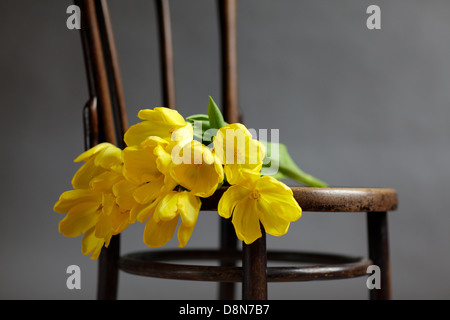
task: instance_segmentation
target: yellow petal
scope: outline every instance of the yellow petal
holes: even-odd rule
[[[110,143],[104,142],[105,143],[100,143],[86,151],[77,157],[74,161],[75,162],[85,161],[92,157],[94,155],[98,153],[106,148],[112,147],[116,147],[114,145]]]
[[[223,181],[223,171],[221,170],[217,173],[215,166],[200,165],[198,166],[194,165],[190,165],[180,164],[182,165],[175,166],[171,168],[171,177],[180,184],[180,185],[189,190],[194,194],[201,197],[208,197],[212,195],[216,190],[219,183]]]
[[[178,192],[178,201],[177,205],[178,207],[178,211],[182,220],[182,224],[186,227],[192,227],[196,224],[198,217],[199,212],[201,205],[200,199],[191,193],[186,191]]]
[[[104,168],[96,166],[95,163],[95,158],[91,158],[79,168],[75,174],[72,179],[72,185],[74,189],[86,189],[90,188],[90,183],[92,179],[106,171]]]
[[[126,229],[132,222],[130,220],[130,212],[128,211],[120,211],[118,210],[111,218],[111,224],[113,236],[120,233]]]
[[[295,199],[291,198],[291,201],[279,201],[271,201],[269,206],[273,207],[273,211],[278,213],[283,219],[288,221],[293,222],[301,218],[302,214],[302,210],[301,208],[295,200]]]
[[[287,186],[287,185],[276,179],[270,176],[264,176],[256,182],[256,186],[258,190],[259,190],[261,194],[280,194],[292,196],[293,194],[292,189]]]
[[[241,124],[232,124],[220,129],[214,139],[214,148],[216,157],[219,159],[219,162],[225,165],[225,175],[229,184],[235,184],[242,183],[243,176],[241,170],[242,169],[259,173],[262,167],[264,156],[265,158],[265,146],[257,140],[253,139],[251,134],[246,127]]]
[[[116,202],[122,210],[130,210],[136,205],[136,201],[133,196],[133,192],[137,189],[137,185],[130,182],[124,179],[122,179],[122,180],[114,185],[112,189],[115,197]]]
[[[156,179],[137,187],[133,193],[133,196],[136,201],[141,204],[145,204],[149,203],[153,201],[159,196],[161,195],[162,190],[164,186],[164,180],[165,177],[161,175],[160,177]]]
[[[114,185],[123,179],[122,175],[120,175],[115,172],[111,171],[105,171],[100,174],[92,178],[89,185],[91,189],[96,191],[103,192],[111,193]]]
[[[178,214],[178,192],[175,191],[167,193],[165,196],[164,195],[156,208],[153,218],[153,219],[157,221],[162,220],[166,221],[174,219]]]
[[[222,164],[229,163],[235,158],[237,147],[252,137],[251,134],[245,126],[236,122],[235,124],[230,124],[218,130],[213,140],[214,149],[217,157],[219,158]]]
[[[179,242],[178,247],[185,247],[185,246],[189,240],[193,232],[194,228],[194,226],[187,226],[183,224],[181,224],[178,229],[177,237]]]
[[[210,149],[203,145],[199,141],[192,141],[183,148],[181,157],[183,161],[182,163],[173,163],[170,169],[170,174],[172,178],[185,188],[191,191],[195,195],[202,197],[209,197],[216,191],[218,184],[222,182],[224,177],[222,166],[214,162],[214,157]]]
[[[111,215],[101,214],[95,227],[95,235],[97,238],[101,238],[106,239],[111,237],[112,233],[112,226]]]
[[[178,128],[174,130],[173,131],[170,137],[171,142],[172,141],[183,145],[193,140],[193,128],[191,124],[190,123],[186,123],[183,127]]]
[[[256,209],[260,220],[263,225],[266,232],[274,236],[281,236],[287,233],[290,223],[290,221],[283,219],[283,214],[280,214],[280,210],[262,199],[261,199],[255,203],[257,203],[257,207]]]
[[[178,184],[170,175],[165,175],[164,178],[164,185],[161,191],[166,193],[170,191],[173,191],[174,189]]]
[[[219,201],[218,206],[218,214],[225,218],[230,218],[237,203],[239,201],[249,196],[250,190],[244,187],[237,185],[228,188],[224,193]]]
[[[261,195],[261,198],[265,201],[272,207],[272,211],[277,213],[282,219],[289,221],[295,221],[301,217],[302,210],[297,201],[294,199],[292,191],[288,186],[272,177],[266,176],[258,180],[256,184],[256,188]]]
[[[131,211],[130,212],[130,222],[132,222],[136,220],[142,223],[146,221],[149,217],[149,216],[153,214],[160,200],[161,199],[156,199],[156,200],[149,204],[139,204],[133,207]]]
[[[145,183],[160,176],[161,174],[157,167],[156,161],[156,157],[153,152],[153,149],[144,148],[140,146],[134,146],[132,147],[128,147],[123,150],[123,159],[124,163],[123,174],[128,180],[134,183],[139,184]]]
[[[158,136],[166,134],[166,128],[160,128],[151,123],[147,121],[144,121],[131,126],[129,128],[124,135],[124,140],[127,146],[134,146],[138,145],[147,138],[151,136]]]
[[[139,111],[138,116],[141,120],[145,120],[150,122],[161,127],[166,125],[175,126],[182,126],[186,123],[184,119],[177,110],[168,108],[160,107],[156,107],[153,109],[143,109]]]
[[[172,161],[172,157],[170,152],[172,151],[174,145],[172,144],[168,147],[166,147],[162,145],[159,145],[155,147],[153,152],[156,157],[156,164],[159,171],[164,174],[168,174],[170,165],[171,165]]]
[[[124,140],[128,146],[138,145],[147,138],[151,136],[157,136],[161,138],[170,139],[174,131],[187,125],[182,116],[175,110],[164,108],[154,108],[153,110],[149,109],[140,110],[138,116],[144,121],[130,127],[124,135]]]
[[[110,193],[104,193],[102,197],[102,213],[105,215],[110,215],[115,208],[116,208],[116,204],[114,195]]]
[[[235,228],[236,234],[239,239],[247,244],[253,243],[254,241],[262,236],[260,225],[257,212],[256,204],[256,200],[251,200],[247,198],[237,202],[233,213],[232,222]]]
[[[95,158],[95,165],[100,166],[106,169],[116,169],[117,167],[121,167],[122,163],[122,150],[114,145],[110,145],[102,150],[102,151],[98,153]]]
[[[184,144],[171,144],[171,162],[177,165],[180,164],[200,164],[204,162],[203,159],[204,153],[206,153],[208,148],[196,140],[193,140],[188,143]],[[211,151],[208,152],[211,153]]]
[[[95,228],[92,228],[87,231],[83,237],[82,242],[82,252],[84,255],[88,255],[92,254],[91,259],[96,260],[99,256],[102,248],[104,244],[104,239],[98,238],[95,237]]]
[[[143,140],[140,145],[145,148],[153,149],[157,146],[161,146],[165,147],[165,146],[169,145],[169,141],[167,141],[167,139],[162,138],[158,136],[150,136]]]
[[[260,177],[260,171],[262,164],[259,165],[248,170],[248,166],[245,166],[237,164],[226,164],[224,167],[224,173],[228,182],[233,185],[236,184],[243,185],[252,188],[254,184]]]
[[[157,223],[151,216],[147,222],[144,230],[143,241],[147,246],[152,247],[159,247],[163,246],[172,239],[174,233],[178,223],[178,219],[174,219],[166,221],[160,220]]]
[[[60,221],[59,226],[59,232],[68,237],[76,237],[84,233],[96,224],[98,220],[99,214],[98,208],[99,204],[95,202],[83,202],[71,208],[68,212],[64,219]]]
[[[81,203],[85,202],[89,202],[100,203],[102,197],[101,193],[95,192],[91,190],[85,189],[79,189],[75,190],[72,190],[62,193],[59,199],[54,206],[54,211],[60,213],[66,213],[73,207]]]

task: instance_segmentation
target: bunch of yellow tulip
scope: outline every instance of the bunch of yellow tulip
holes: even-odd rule
[[[290,188],[273,177],[261,175],[267,145],[253,138],[248,129],[242,123],[226,124],[215,102],[210,98],[208,115],[195,115],[185,119],[175,110],[165,108],[143,109],[137,115],[142,121],[130,127],[123,137],[127,147],[122,150],[109,143],[101,143],[81,154],[74,162],[84,162],[72,179],[73,190],[64,192],[53,208],[56,212],[67,214],[59,223],[59,230],[64,236],[75,237],[84,234],[82,242],[82,253],[97,259],[103,247],[108,247],[111,237],[118,234],[137,221],[145,224],[143,242],[150,247],[161,247],[172,239],[180,219],[177,235],[179,246],[184,247],[190,239],[199,215],[203,198],[211,197],[222,185],[228,186],[218,203],[218,214],[224,218],[231,218],[238,238],[249,245],[261,236],[261,223],[267,233],[276,236],[284,235],[288,230],[290,223],[300,218],[302,211]],[[325,186],[323,182],[299,170],[285,153],[284,176],[289,176],[308,185]],[[204,144],[208,139],[195,140],[192,123],[199,119],[209,128],[217,128],[209,146]]]

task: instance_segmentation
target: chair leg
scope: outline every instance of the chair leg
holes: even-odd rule
[[[261,226],[263,236],[248,246],[243,242],[243,270],[242,293],[242,300],[267,300],[267,263],[266,240],[266,235],[264,230]]]
[[[376,265],[380,268],[381,288],[379,289],[374,288],[370,290],[370,300],[391,300],[391,274],[390,269],[389,246],[388,233],[387,212],[375,212],[373,213],[367,213],[368,238],[369,252],[369,257],[372,261],[374,265]]]
[[[223,252],[233,252],[237,251],[237,239],[235,235],[234,227],[229,219],[220,219],[220,247]],[[219,285],[219,300],[233,300],[235,293],[235,283],[225,282],[221,282]],[[233,262],[222,262],[220,266],[233,266],[236,264]]]
[[[120,251],[120,234],[112,237],[108,248],[103,248],[101,253],[99,257],[98,274],[97,299],[100,300],[117,300],[118,276],[119,271],[118,266],[118,262]]]

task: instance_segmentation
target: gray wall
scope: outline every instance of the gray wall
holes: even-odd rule
[[[247,126],[251,128],[280,128],[281,138],[302,168],[336,186],[392,187],[399,191],[400,209],[389,216],[393,290],[395,299],[450,299],[449,215],[448,206],[450,143],[450,2],[443,0],[423,1],[417,0],[377,1],[343,0],[241,0],[239,4],[239,44],[240,100]],[[63,216],[51,210],[62,191],[70,189],[70,180],[78,166],[71,161],[83,150],[81,110],[88,97],[79,34],[66,28],[66,8],[72,1],[50,0],[1,0],[0,5],[0,87],[2,154],[0,158],[1,185],[0,252],[1,258],[0,299],[95,299],[97,263],[80,253],[81,238],[65,238],[58,233],[58,223]],[[217,27],[215,2],[204,0],[173,0],[172,7],[176,66],[178,110],[185,116],[206,111],[208,94],[220,101]],[[136,123],[138,109],[158,106],[161,102],[153,2],[141,0],[126,1],[110,0],[116,34],[130,124]],[[365,255],[365,216],[360,214],[305,213],[301,220],[292,224],[287,236],[279,238],[268,236],[268,247],[276,249],[292,249]],[[216,284],[142,278],[120,273],[119,299],[215,299]],[[364,278],[348,280],[269,285],[269,299],[365,299],[367,295]],[[187,248],[217,246],[218,219],[216,214],[203,212]],[[142,241],[143,225],[135,224],[122,235],[122,253],[146,249]],[[375,3],[382,8],[382,30],[370,31],[366,28],[366,7]],[[82,289],[71,291],[66,288],[66,267],[72,264],[81,266]],[[176,247],[176,240],[166,246]]]

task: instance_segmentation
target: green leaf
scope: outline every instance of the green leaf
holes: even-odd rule
[[[211,134],[211,127],[208,116],[204,115],[195,115],[185,118],[190,122],[193,127],[193,131],[194,139],[199,141],[206,145],[210,144],[212,141],[213,136]]]
[[[268,172],[266,174],[265,169],[267,168],[263,167],[261,170],[261,175],[263,176],[267,175],[272,177],[280,181],[285,179],[288,178],[287,176],[279,171],[278,172],[273,174]]]
[[[198,121],[208,121],[209,123],[209,116],[205,114],[195,114],[186,118],[186,120],[191,121],[189,122]]]
[[[211,96],[209,97],[208,114],[209,120],[211,128],[214,128],[219,129],[227,125],[227,123],[225,122],[222,114],[216,103],[214,101]]]
[[[296,181],[301,183],[306,186],[313,187],[328,187],[327,183],[305,172],[299,168],[290,155],[287,149],[286,145],[279,143],[273,143],[262,141],[261,142],[266,145],[266,157],[271,161],[263,166],[262,173],[267,172],[269,167],[278,167],[278,172],[274,174],[270,174],[275,178],[280,179],[290,178]],[[275,151],[277,147],[278,152]]]

